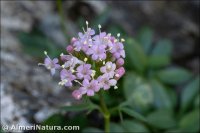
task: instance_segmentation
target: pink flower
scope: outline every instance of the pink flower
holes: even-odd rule
[[[104,72],[104,75],[110,77],[108,78],[112,78],[114,76],[115,72],[114,72],[116,68],[116,64],[115,64],[111,62],[108,62],[104,65],[106,66],[101,67],[100,70],[103,74]]]
[[[117,82],[115,79],[110,79],[106,76],[99,76],[98,80],[101,88],[105,89],[103,90],[108,90],[111,86],[115,86]]]
[[[86,94],[86,92],[88,96],[94,96],[94,93],[99,91],[100,87],[98,81],[96,80],[91,80],[89,83],[89,80],[85,79],[83,81],[83,85],[84,86],[80,87],[79,91],[80,90],[82,94]]]
[[[92,74],[91,65],[89,64],[84,64],[77,67],[77,77],[80,79],[84,79],[82,78],[90,80],[91,79],[90,75]]]

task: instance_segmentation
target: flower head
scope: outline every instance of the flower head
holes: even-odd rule
[[[123,42],[126,41],[122,38],[120,42],[120,34],[118,33],[116,38],[109,33],[101,32],[101,25],[99,25],[99,34],[95,34],[95,32],[92,28],[88,27],[88,22],[86,21],[87,28],[86,31],[83,27],[83,32],[79,32],[77,37],[72,37],[70,44],[66,48],[67,54],[61,54],[60,59],[61,65],[58,64],[59,62],[57,58],[51,59],[45,51],[45,55],[48,57],[44,59],[44,64],[39,64],[44,66],[50,70],[52,75],[54,74],[56,69],[62,68],[60,71],[60,76],[61,80],[58,84],[64,86],[69,87],[73,86],[73,83],[77,83],[77,88],[72,92],[72,96],[76,99],[81,99],[83,95],[94,96],[100,89],[107,90],[114,86],[114,89],[117,89],[117,80],[123,76],[125,72],[125,70],[123,66],[124,62],[125,54]]]

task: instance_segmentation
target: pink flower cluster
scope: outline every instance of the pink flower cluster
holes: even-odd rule
[[[78,37],[72,37],[71,44],[66,47],[66,51],[68,52],[68,55],[60,54],[60,61],[63,61],[62,65],[57,64],[59,63],[58,58],[51,59],[47,54],[47,52],[45,52],[46,57],[44,63],[39,65],[43,65],[50,70],[52,75],[54,75],[56,69],[60,70],[60,76],[61,80],[58,85],[63,85],[67,87],[73,86],[73,83],[78,83],[80,87],[72,92],[72,96],[76,99],[80,99],[85,93],[88,96],[92,96],[101,89],[108,90],[112,86],[114,86],[114,89],[118,89],[116,85],[118,80],[124,75],[125,71],[124,67],[123,67],[125,55],[124,47],[123,43],[125,40],[119,38],[120,34],[118,33],[116,38],[109,33],[108,35],[106,32],[101,32],[101,25],[99,25],[99,34],[95,36],[95,31],[88,27],[88,22],[86,21],[87,28],[85,32],[84,27],[82,32],[78,33]]]

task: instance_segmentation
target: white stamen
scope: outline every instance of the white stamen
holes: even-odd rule
[[[99,31],[101,34],[101,25],[100,24],[98,25]]]
[[[108,33],[108,36],[111,36],[111,33]]]
[[[118,89],[118,87],[116,86],[114,86],[114,89]]]
[[[84,32],[85,33],[86,33],[84,27],[82,27],[82,28]]]
[[[115,43],[119,40],[115,39],[114,42]]]
[[[123,38],[122,37],[121,42],[125,42],[125,39]]]
[[[95,70],[92,70],[92,75],[91,73],[92,78],[95,76],[96,72]]]
[[[118,32],[117,37],[120,37],[120,33],[119,34]]]
[[[73,69],[70,71],[73,73],[76,71]]]
[[[74,80],[74,81],[82,86],[83,86],[78,80]]]
[[[88,25],[88,21],[86,21],[86,25]]]
[[[44,54],[47,55],[47,51],[44,51]]]
[[[63,68],[65,68],[65,65],[60,66]]]
[[[63,86],[64,84],[68,82],[68,81],[69,80],[65,79],[61,81],[57,84]]]
[[[88,58],[84,58],[84,62],[87,62]]]
[[[105,61],[103,61],[103,65],[105,65]]]
[[[65,54],[61,53],[60,56],[63,56]]]
[[[100,30],[102,28],[100,24],[99,23],[98,27]]]

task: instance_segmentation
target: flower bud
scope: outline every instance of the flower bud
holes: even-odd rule
[[[123,65],[124,63],[124,59],[120,58],[119,58],[116,63],[117,65],[117,67],[119,67]]]
[[[74,49],[72,45],[68,45],[66,48],[66,50],[68,53],[72,53]]]
[[[72,95],[74,98],[78,100],[82,98],[82,95],[80,91],[78,90],[74,90],[72,93]]]
[[[118,80],[125,74],[125,70],[124,67],[120,67],[120,68],[116,70],[115,77],[116,80]]]
[[[74,43],[74,41],[75,43],[78,39],[74,37],[71,39],[71,43],[73,46]]]

